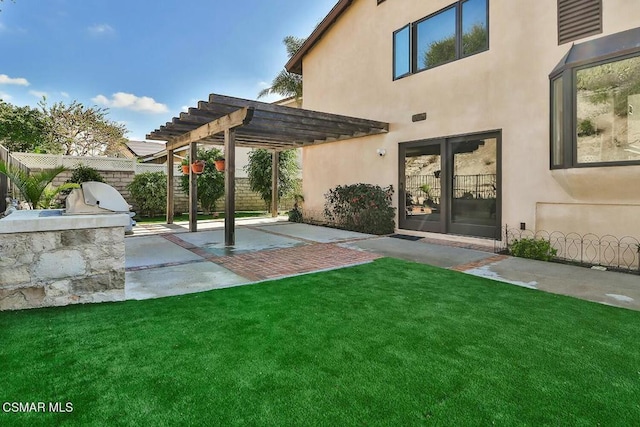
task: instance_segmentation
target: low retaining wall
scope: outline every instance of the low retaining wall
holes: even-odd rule
[[[91,215],[40,217],[41,211],[18,211],[0,220],[0,310],[11,310],[51,306],[59,306],[80,303],[124,300],[125,268],[124,226],[129,220],[128,215]]]

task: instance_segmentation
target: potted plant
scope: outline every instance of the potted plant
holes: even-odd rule
[[[182,171],[184,175],[188,175],[189,173],[190,167],[188,158],[184,158],[181,163]]]
[[[194,174],[198,174],[198,175],[203,173],[206,162],[203,160],[196,160],[195,162],[191,164],[191,168]]]
[[[216,170],[221,172],[225,170],[225,158],[221,156],[218,156],[214,161],[216,169]]]

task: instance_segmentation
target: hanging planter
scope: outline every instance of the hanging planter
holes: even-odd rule
[[[201,160],[199,160],[191,164],[191,168],[194,174],[198,174],[198,175],[203,173],[205,165],[205,161]]]
[[[190,165],[188,164],[184,164],[180,166],[182,167],[182,172],[184,175],[188,175],[190,170]]]
[[[215,159],[215,164],[216,170],[221,172],[225,170],[225,159],[217,159],[216,161]]]

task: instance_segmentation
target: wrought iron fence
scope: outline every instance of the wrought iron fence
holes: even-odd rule
[[[453,198],[484,199],[496,199],[496,174],[475,174],[473,175],[454,175],[452,193]],[[422,204],[422,201],[429,198],[439,205],[441,196],[440,177],[434,175],[420,175],[406,176],[406,189],[408,196],[414,204]],[[426,185],[429,191],[428,193],[424,191]]]
[[[406,176],[406,186],[405,184],[408,199],[412,201],[415,204],[422,204],[424,200],[431,198],[436,204],[440,203],[441,190],[440,185],[440,178],[433,175],[416,175],[410,176]],[[428,186],[429,190],[429,194],[423,190],[424,186]]]
[[[477,174],[473,175],[453,175],[453,198],[486,199],[496,199],[496,174]]]
[[[553,248],[557,250],[556,259],[569,262],[587,265],[596,265],[640,274],[640,239],[630,236],[618,237],[611,235],[599,236],[591,233],[581,234],[572,232],[566,233],[555,231],[550,232],[542,230],[537,231],[516,229],[505,226],[502,232],[502,240],[496,243],[496,251],[506,251],[514,241],[526,238],[547,240]]]

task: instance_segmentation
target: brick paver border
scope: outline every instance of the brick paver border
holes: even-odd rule
[[[339,268],[370,262],[383,256],[370,252],[363,251],[342,246],[346,241],[331,243],[320,243],[299,237],[295,237],[270,230],[266,231],[262,228],[247,226],[259,231],[300,241],[306,245],[286,248],[264,250],[255,252],[220,256],[215,255],[198,246],[183,240],[180,233],[160,234],[163,238],[197,255],[203,259],[181,262],[167,263],[149,266],[131,267],[125,271],[138,271],[203,262],[211,262],[219,265],[251,281],[258,281],[283,277],[323,270]],[[483,246],[460,242],[454,242],[422,237],[418,242],[479,250],[490,253],[490,248]],[[478,261],[454,266],[449,269],[462,272],[501,261],[509,257],[504,255],[496,255]]]
[[[308,243],[300,246],[221,256],[214,255],[204,249],[182,239],[179,234],[163,234],[161,237],[201,257],[201,260],[197,260],[127,268],[126,271],[138,271],[203,262],[211,262],[219,265],[251,281],[258,281],[283,277],[323,270],[339,268],[366,263],[382,257],[377,254],[338,246],[338,243],[319,243],[299,238],[295,239]]]

